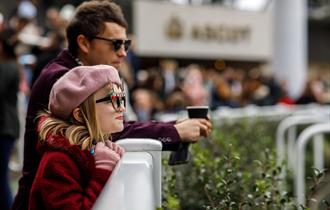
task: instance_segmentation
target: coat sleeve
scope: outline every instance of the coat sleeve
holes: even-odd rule
[[[112,136],[115,141],[120,139],[129,138],[148,138],[155,139],[161,141],[163,146],[162,150],[171,151],[177,150],[181,141],[180,137],[174,125],[175,122],[157,122],[153,121],[145,122],[129,121],[124,123],[124,129],[122,132],[113,134]]]
[[[89,182],[84,183],[81,172],[74,161],[70,157],[63,153],[59,152],[51,152],[42,162],[40,167],[45,169],[41,174],[39,185],[44,204],[47,210],[65,209],[76,210],[83,210],[91,209],[107,180],[110,175],[110,171],[95,168]],[[83,182],[85,186],[81,186]]]

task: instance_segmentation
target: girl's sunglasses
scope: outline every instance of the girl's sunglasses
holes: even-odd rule
[[[96,100],[96,103],[107,102],[111,102],[116,112],[120,112],[121,111],[120,109],[123,104],[124,108],[126,105],[126,101],[125,94],[123,93],[118,93],[110,92],[109,95],[103,98]]]
[[[113,47],[113,49],[116,53],[119,49],[120,51],[121,46],[124,45],[125,52],[128,52],[129,48],[131,44],[131,40],[112,39],[110,39],[102,37],[95,36],[94,38],[93,36],[93,39],[97,39],[102,40],[109,42],[111,42],[111,43]]]

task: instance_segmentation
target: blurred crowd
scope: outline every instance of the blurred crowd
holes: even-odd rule
[[[294,99],[287,94],[285,82],[280,82],[275,80],[272,73],[267,67],[263,66],[251,69],[240,69],[225,65],[221,68],[206,66],[195,63],[180,67],[178,60],[162,58],[158,65],[147,69],[141,69],[139,57],[135,53],[133,45],[121,70],[121,76],[126,82],[129,89],[131,104],[138,120],[144,121],[154,119],[156,113],[176,112],[184,109],[189,105],[209,105],[213,110],[220,106],[237,107],[242,107],[253,104],[260,106],[274,105],[279,103],[288,105],[313,103],[330,104],[330,71],[312,72],[308,79],[305,89],[300,98]],[[24,92],[28,99],[29,91],[44,66],[57,55],[60,50],[66,47],[65,30],[67,24],[74,12],[74,5],[65,5],[61,7],[48,7],[45,13],[45,17],[40,21],[38,5],[35,1],[21,0],[10,16],[6,18],[0,14],[0,31],[1,35],[15,51],[20,69],[20,91]]]
[[[251,69],[242,69],[230,67],[226,67],[222,69],[218,69],[211,67],[204,67],[197,64],[193,64],[179,68],[175,60],[164,59],[160,61],[159,66],[146,70],[139,70],[131,84],[130,87],[134,87],[132,91],[132,104],[139,118],[144,120],[148,119],[152,119],[154,114],[160,112],[174,112],[182,110],[187,106],[192,105],[208,105],[213,109],[223,106],[234,108],[247,106],[253,104],[259,106],[269,106],[279,104],[283,104],[287,105],[317,103],[324,104],[330,104],[330,71],[323,71],[310,75],[304,91],[300,97],[296,99],[291,98],[287,93],[285,82],[279,82],[275,80],[272,73],[267,67],[263,66]]]

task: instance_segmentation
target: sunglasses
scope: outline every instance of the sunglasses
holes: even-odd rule
[[[102,37],[95,36],[94,38],[93,36],[93,39],[97,39],[102,40],[109,42],[111,42],[111,43],[113,47],[113,49],[116,53],[119,49],[120,51],[121,46],[124,45],[125,52],[128,52],[129,48],[131,45],[131,40],[114,39],[110,39]]]
[[[122,104],[125,108],[126,104],[126,98],[124,93],[118,93],[110,92],[109,95],[103,98],[96,100],[96,103],[106,102],[110,103],[111,102],[113,107],[117,113],[121,111],[121,108]]]

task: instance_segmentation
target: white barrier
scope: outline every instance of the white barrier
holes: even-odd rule
[[[288,116],[297,115],[319,115],[320,113],[324,113],[330,115],[330,106],[328,105],[313,104],[288,106],[278,104],[280,105],[266,106],[247,105],[246,107],[240,108],[220,107],[210,113],[211,118],[216,125],[221,125],[224,121],[225,123],[238,121],[242,119],[249,119],[260,118],[264,120],[276,122],[282,120]],[[163,121],[171,121],[176,120],[182,118],[187,118],[187,113],[185,109],[176,113],[160,113],[155,116],[156,120]]]
[[[161,153],[162,145],[160,141],[149,139],[124,139],[116,142],[125,149],[125,153],[117,165],[99,197],[94,205],[93,210],[154,210],[161,207]]]
[[[328,123],[323,123],[312,125],[305,129],[299,136],[296,143],[297,161],[297,171],[295,175],[295,193],[297,197],[297,202],[300,204],[304,205],[305,203],[305,149],[308,142],[311,138],[313,136],[318,135],[322,133],[330,133],[330,122],[326,122]],[[313,140],[321,140],[317,138]]]
[[[294,146],[296,137],[296,125],[306,125],[316,123],[320,123],[330,121],[329,114],[326,113],[322,114],[320,113],[316,115],[309,115],[311,114],[303,115],[296,115],[288,117],[281,121],[278,126],[276,132],[276,136],[277,158],[277,163],[280,165],[285,158],[285,133],[288,129],[288,146],[287,153],[289,166],[294,167],[295,159],[294,154],[295,154],[294,150]],[[322,143],[322,141],[316,141],[316,143],[314,146],[314,154],[318,156],[320,147],[321,149],[323,145],[316,145]],[[314,158],[315,166],[323,167],[323,158]],[[282,173],[283,178],[285,174],[285,170],[284,169]]]

